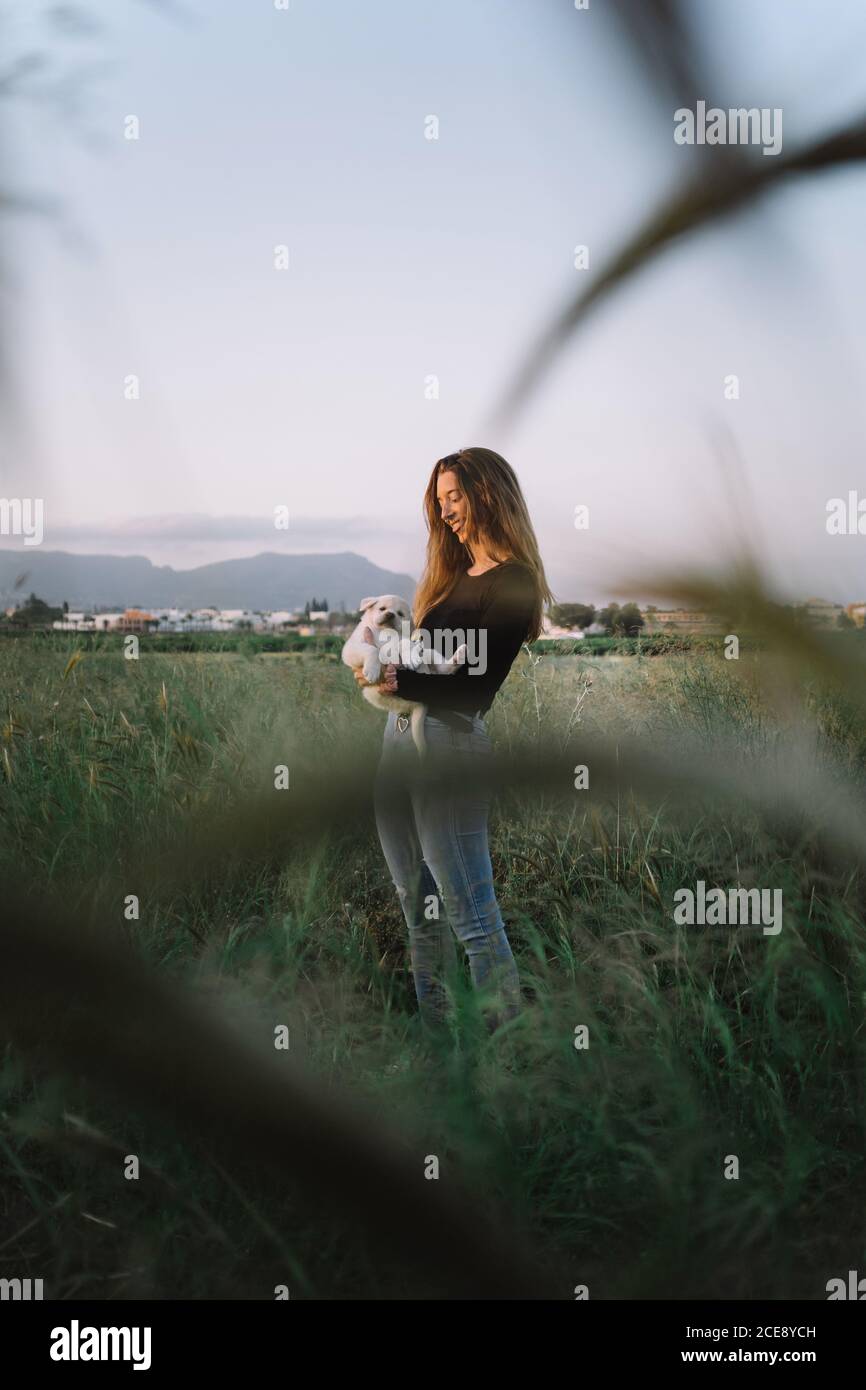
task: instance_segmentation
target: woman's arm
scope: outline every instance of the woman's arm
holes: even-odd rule
[[[396,692],[407,699],[424,703],[433,708],[475,708],[489,705],[505,679],[526,638],[528,626],[535,607],[535,587],[531,571],[522,566],[505,569],[493,586],[489,602],[480,615],[474,647],[476,658],[482,655],[482,636],[486,635],[486,671],[473,675],[471,666],[458,668],[454,675],[438,676],[396,668]]]

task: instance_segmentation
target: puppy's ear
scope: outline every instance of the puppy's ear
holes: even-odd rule
[[[363,612],[377,601],[377,597],[369,597],[362,599],[358,607],[359,611]]]

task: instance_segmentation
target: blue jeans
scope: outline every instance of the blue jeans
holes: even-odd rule
[[[490,1032],[520,1012],[519,978],[495,894],[486,827],[491,793],[477,789],[472,769],[493,752],[482,715],[466,721],[466,730],[457,730],[430,714],[425,716],[426,766],[422,771],[410,727],[392,711],[387,716],[382,753],[373,787],[377,828],[390,875],[397,890],[408,931],[411,965],[422,1019],[435,1027],[443,1022],[447,1011],[449,979],[454,980],[457,962],[454,937],[464,945],[473,985],[489,1006],[484,1020]],[[442,775],[447,764],[453,770],[450,777]]]

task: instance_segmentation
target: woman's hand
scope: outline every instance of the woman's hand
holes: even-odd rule
[[[397,693],[396,666],[393,664],[388,664],[382,670],[383,679],[375,685],[381,694],[392,694]],[[372,685],[364,676],[363,670],[359,668],[353,671],[356,680],[361,687]],[[365,642],[372,646],[376,643],[369,626],[365,626],[362,632],[362,637]]]
[[[393,694],[397,693],[396,665],[389,664],[383,668],[383,679],[375,687],[381,694]],[[358,684],[362,687],[374,684],[366,680],[362,671],[359,667],[353,673]]]
[[[384,678],[377,687],[382,694],[397,694],[397,687],[396,664],[390,663],[384,667]]]

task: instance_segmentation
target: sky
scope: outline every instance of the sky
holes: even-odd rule
[[[570,0],[368,0],[171,0],[90,0],[66,4],[39,1],[1,10],[7,66],[22,60],[0,127],[3,182],[37,209],[5,217],[1,247],[8,389],[0,496],[44,498],[46,549],[137,555],[182,569],[261,551],[355,551],[386,568],[420,577],[426,537],[420,502],[437,457],[479,443],[505,455],[523,484],[550,584],[559,602],[664,596],[642,577],[702,561],[721,566],[747,541],[779,597],[866,598],[866,535],[827,535],[827,501],[855,492],[866,501],[865,165],[791,184],[744,216],[674,247],[599,308],[562,352],[514,421],[497,426],[492,407],[544,328],[688,174],[695,152],[673,142],[673,110],[632,56],[607,0],[579,12]],[[866,111],[866,8],[857,0],[694,1],[688,7],[712,105],[782,108],[786,152]],[[574,246],[589,246],[589,270],[574,268]],[[727,375],[739,377],[740,399],[724,399]],[[274,508],[288,508],[289,530],[274,530]],[[588,529],[573,526],[578,505],[589,507]],[[288,268],[275,266],[275,247],[287,247]]]

